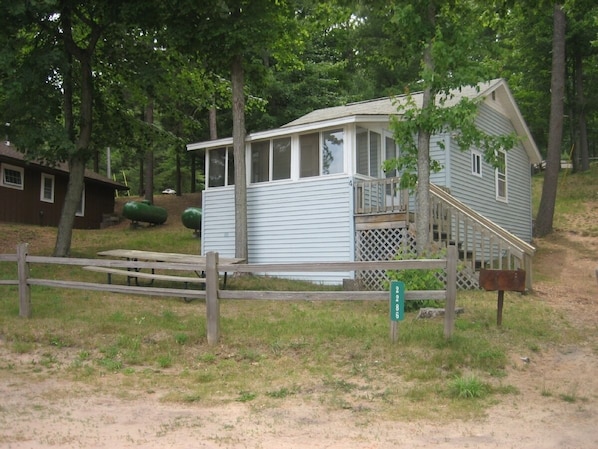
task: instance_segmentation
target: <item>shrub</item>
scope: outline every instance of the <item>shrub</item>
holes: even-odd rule
[[[443,269],[406,269],[404,270],[388,270],[387,275],[390,282],[395,280],[404,282],[406,290],[436,290],[443,289],[444,285],[439,278],[443,273]],[[423,307],[440,307],[438,301],[430,300],[418,300],[414,301],[406,301],[405,306],[405,311],[411,311],[418,310]],[[414,253],[401,250],[394,260],[409,260],[418,259],[418,256]],[[438,251],[430,254],[425,253],[419,258],[426,259],[439,259],[445,257],[445,251]]]

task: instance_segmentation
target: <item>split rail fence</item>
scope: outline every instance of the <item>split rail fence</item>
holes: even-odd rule
[[[0,285],[18,285],[19,305],[19,316],[27,318],[32,315],[31,287],[38,286],[129,294],[169,297],[179,297],[187,299],[205,299],[206,307],[207,344],[215,345],[220,339],[220,300],[334,300],[389,300],[390,295],[389,291],[266,291],[228,290],[220,288],[219,273],[316,272],[339,272],[369,270],[442,269],[446,271],[445,290],[405,291],[405,301],[427,299],[445,301],[444,334],[447,339],[453,334],[456,300],[457,250],[455,246],[450,246],[445,259],[424,259],[358,262],[334,262],[267,264],[219,264],[218,253],[211,252],[206,255],[205,265],[180,263],[131,261],[103,259],[47,257],[28,255],[28,244],[23,243],[18,245],[16,254],[0,254],[0,262],[17,262],[18,280],[0,280]],[[204,272],[206,277],[205,290],[127,285],[35,278],[30,275],[30,264],[50,264],[76,266],[92,266],[129,269],[130,270],[151,269]],[[136,271],[131,271],[133,278]]]

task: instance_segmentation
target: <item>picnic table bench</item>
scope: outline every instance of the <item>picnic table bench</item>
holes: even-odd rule
[[[127,269],[99,266],[84,266],[83,269],[96,272],[106,273],[108,277],[107,282],[112,284],[112,275],[118,275],[125,276],[130,286],[131,279],[135,279],[136,285],[140,285],[139,280],[146,279],[150,281],[150,285],[155,280],[178,282],[184,283],[186,289],[189,284],[205,284],[206,280],[204,275],[206,260],[205,256],[189,254],[160,252],[139,250],[117,249],[98,252],[97,255],[103,257],[121,258],[131,261],[161,262],[165,263],[164,269],[177,270],[171,267],[167,263],[183,263],[187,265],[195,265],[198,269],[187,269],[187,271],[191,271],[197,275],[193,276],[162,274],[156,273],[153,267],[150,272],[142,272],[140,267],[125,268]],[[223,263],[240,263],[245,259],[233,258],[222,258]],[[226,280],[227,272],[224,275],[224,285],[226,285]]]
[[[172,275],[158,274],[154,272],[148,273],[134,270],[130,270],[97,266],[84,266],[83,269],[90,271],[105,273],[108,275],[108,283],[112,284],[112,275],[121,275],[127,277],[127,283],[130,284],[130,279],[147,279],[151,281],[156,280],[179,282],[183,282],[186,286],[190,283],[206,283],[205,277],[193,277]]]

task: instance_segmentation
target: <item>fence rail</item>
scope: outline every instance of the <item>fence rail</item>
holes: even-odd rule
[[[431,259],[363,262],[344,262],[280,264],[218,264],[218,253],[211,252],[207,254],[205,264],[130,261],[103,259],[73,258],[34,256],[28,254],[28,244],[18,244],[16,254],[0,254],[0,262],[17,262],[18,280],[0,280],[0,285],[18,285],[19,293],[19,315],[28,319],[32,314],[31,293],[31,286],[43,286],[56,288],[79,289],[127,294],[206,299],[207,336],[208,344],[213,345],[218,342],[220,335],[220,320],[219,303],[220,299],[263,300],[389,300],[389,291],[266,291],[224,290],[219,287],[219,272],[262,273],[270,271],[298,272],[313,271],[329,272],[338,271],[355,271],[371,269],[397,270],[412,269],[445,269],[447,274],[446,288],[442,290],[418,291],[405,291],[405,300],[433,299],[445,301],[444,334],[446,338],[451,337],[454,327],[454,315],[456,295],[457,248],[450,246],[445,259]],[[79,266],[97,266],[136,269],[140,268],[185,271],[205,272],[206,280],[205,290],[139,286],[34,278],[30,276],[30,264],[45,264]]]

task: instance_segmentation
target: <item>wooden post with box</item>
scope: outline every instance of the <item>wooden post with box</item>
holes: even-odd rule
[[[508,291],[525,292],[526,288],[526,271],[521,269],[515,270],[491,270],[481,269],[479,276],[479,284],[485,291],[498,291],[497,318],[497,325],[501,327],[502,321],[502,312],[504,300],[504,291]]]

